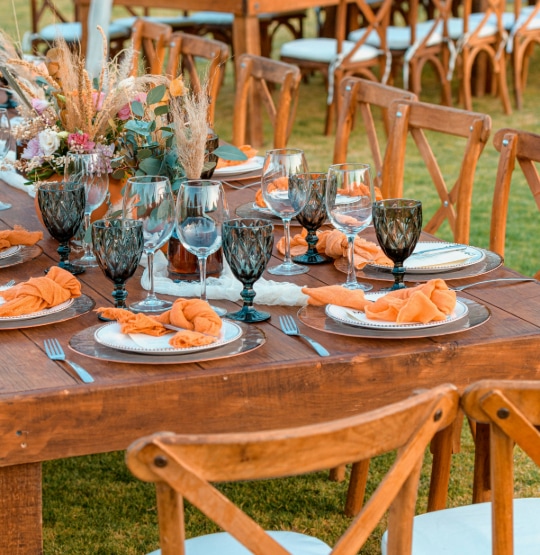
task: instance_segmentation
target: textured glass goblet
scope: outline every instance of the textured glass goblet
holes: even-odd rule
[[[98,220],[92,223],[92,237],[94,252],[99,265],[106,277],[114,283],[114,289],[112,295],[114,299],[116,308],[126,308],[125,300],[128,294],[125,288],[125,282],[135,273],[141,258],[144,247],[143,225],[141,221],[128,219],[117,219],[115,220]]]
[[[373,206],[373,222],[378,242],[384,253],[395,263],[392,271],[394,282],[390,290],[402,289],[406,287],[403,282],[405,271],[404,262],[412,253],[419,239],[422,227],[422,205],[420,201],[405,199],[387,199],[375,202]]]
[[[256,294],[253,288],[254,283],[259,279],[271,258],[274,238],[273,233],[273,225],[270,221],[262,219],[236,219],[223,222],[223,234],[222,241],[223,251],[233,274],[243,284],[244,288],[241,293],[243,304],[241,311],[226,314],[228,318],[249,323],[268,320],[271,316],[268,312],[258,311],[253,306],[253,301]]]
[[[307,231],[306,241],[308,244],[308,249],[306,253],[293,257],[294,262],[306,264],[317,264],[329,261],[329,257],[323,255],[318,252],[316,246],[318,239],[316,232],[323,224],[327,217],[325,201],[327,178],[327,173],[309,173],[305,175],[301,174],[290,178],[293,182],[297,179],[306,179],[308,183],[308,201],[302,210],[297,214],[296,219]]]
[[[70,247],[69,242],[79,228],[84,217],[85,201],[85,191],[83,183],[63,182],[45,182],[40,185],[37,191],[38,204],[41,212],[44,224],[52,237],[61,243],[57,250],[60,256],[60,261],[58,265],[74,274],[79,274],[85,271],[84,267],[73,264],[69,262]]]
[[[89,239],[91,214],[96,209],[104,202],[108,192],[108,185],[109,181],[108,166],[105,156],[99,153],[89,153],[83,154],[79,153],[69,152],[66,156],[66,162],[64,166],[64,177],[66,181],[81,183],[84,185],[86,198],[84,214],[83,237],[84,252],[82,257],[77,260],[77,264],[86,267],[97,267],[97,261],[93,253],[91,241]]]

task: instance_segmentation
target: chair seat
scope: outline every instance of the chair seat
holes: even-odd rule
[[[216,533],[189,539],[185,541],[186,555],[250,555],[251,551],[248,550],[235,539],[227,533]],[[331,553],[331,548],[327,544],[316,538],[295,532],[280,531],[267,533],[272,537],[293,555],[327,555]],[[157,550],[147,555],[160,555],[161,550]]]
[[[234,20],[234,14],[229,12],[199,11],[201,12],[193,12],[189,17],[191,23],[201,25],[201,24],[231,26]]]
[[[391,50],[407,50],[411,45],[411,28],[402,26],[387,26],[387,47]],[[416,42],[421,41],[430,32],[433,25],[433,21],[426,21],[417,24],[416,29]],[[443,40],[442,31],[442,24],[439,24],[437,29],[430,38],[428,45],[440,44]],[[376,47],[380,47],[380,38],[376,31],[371,31],[366,41],[367,44]],[[364,29],[358,29],[348,34],[348,40],[356,42],[364,35]]]
[[[337,59],[337,40],[330,38],[308,38],[306,39],[299,39],[285,43],[281,47],[280,55],[284,58],[294,58],[302,60],[326,63],[330,64]],[[377,58],[381,53],[380,49],[367,45],[363,45],[354,55],[352,61],[354,62],[365,61]],[[345,55],[352,50],[356,43],[348,40],[342,42],[342,51]]]
[[[189,16],[146,16],[143,18],[153,22],[167,24],[173,27],[191,23],[191,20]],[[120,25],[130,28],[134,25],[135,21],[140,18],[133,16],[127,17],[114,19],[114,23]]]
[[[491,503],[480,503],[418,515],[414,518],[413,533],[413,555],[492,555],[491,520]],[[514,555],[529,555],[533,553],[537,553],[540,545],[540,528],[538,524],[538,516],[540,512],[540,498],[514,499]],[[386,555],[387,549],[387,535],[385,531],[381,544],[382,555]]]
[[[460,39],[463,35],[464,23],[462,18],[452,17],[448,19],[448,33],[451,39],[456,40]],[[488,20],[481,30],[479,34],[481,38],[492,36],[496,34],[498,30],[496,23]],[[468,32],[471,33],[479,26],[484,15],[480,13],[472,13],[469,18],[469,28]]]
[[[48,42],[52,42],[57,38],[62,37],[68,43],[80,41],[82,34],[81,22],[67,22],[65,23],[58,23],[48,25],[40,30],[38,34],[39,38]],[[129,27],[113,22],[109,25],[108,34],[109,38],[114,39],[129,36],[131,31]]]

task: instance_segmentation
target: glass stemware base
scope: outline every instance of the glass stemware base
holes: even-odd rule
[[[172,307],[173,303],[169,301],[157,298],[154,294],[154,297],[148,297],[143,300],[129,305],[129,309],[133,312],[138,313],[160,313],[170,309]]]
[[[273,267],[268,268],[267,270],[270,274],[277,275],[283,275],[287,276],[294,275],[299,275],[305,273],[309,271],[308,267],[290,262],[292,263],[283,263]]]
[[[12,205],[8,203],[2,202],[0,202],[0,211],[2,210],[6,210],[12,207]]]

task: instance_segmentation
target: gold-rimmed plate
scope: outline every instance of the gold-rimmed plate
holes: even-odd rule
[[[0,268],[4,268],[14,266],[28,261],[36,258],[41,255],[43,251],[41,247],[38,244],[30,246],[23,246],[15,252],[9,256],[4,257],[0,258]]]
[[[74,351],[84,356],[96,359],[119,363],[160,365],[165,364],[177,364],[194,363],[242,355],[257,349],[266,342],[266,334],[256,326],[238,323],[242,330],[242,335],[237,340],[217,348],[210,350],[185,354],[179,354],[164,356],[123,351],[118,350],[107,347],[95,341],[94,332],[102,326],[102,323],[84,330],[72,336],[69,342],[69,347]]]

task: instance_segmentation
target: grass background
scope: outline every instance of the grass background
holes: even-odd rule
[[[125,466],[122,451],[106,454],[44,462],[43,467],[43,502],[44,550],[47,555],[97,553],[104,555],[126,555],[146,553],[158,547],[157,518],[153,486],[135,480]],[[339,484],[328,481],[326,471],[300,478],[221,486],[230,496],[267,528],[291,529],[316,535],[332,543],[350,522],[342,513],[348,481]],[[540,268],[537,212],[530,192],[520,172],[516,171],[511,193],[505,263],[530,276]],[[324,170],[332,162],[333,138],[322,136],[325,112],[325,89],[321,78],[316,76],[301,85],[299,108],[290,145],[304,147],[311,170]],[[486,96],[474,100],[474,110],[491,115],[493,122],[493,133],[504,126],[537,131],[539,118],[538,95],[540,91],[539,59],[536,54],[531,63],[531,73],[524,97],[524,109],[511,115],[504,115],[498,98]],[[491,205],[498,155],[490,141],[481,157],[476,174],[471,227],[471,244],[488,247]],[[471,503],[473,452],[472,440],[465,425],[462,440],[462,452],[453,456],[449,503],[453,506]],[[1,27],[14,37],[21,36],[30,28],[29,2],[17,0],[0,0]],[[437,203],[422,163],[416,159],[406,173],[405,188],[407,195],[420,198],[428,210]],[[216,129],[221,137],[230,140],[234,90],[231,64],[218,101]],[[516,494],[522,496],[539,495],[540,472],[518,451],[516,455]],[[444,174],[455,175],[460,145],[452,139],[439,142],[437,153]],[[190,536],[213,531],[213,526],[197,512],[187,507],[187,531]],[[349,161],[369,161],[369,151],[363,134],[358,130],[350,143]],[[391,455],[372,462],[368,489],[372,489],[392,461]],[[421,482],[418,510],[425,511],[431,457],[427,452]],[[421,99],[438,103],[439,87],[427,71]],[[384,528],[384,521],[361,552],[369,555],[378,553],[379,538]],[[56,3],[69,11],[71,0],[61,0]],[[279,33],[276,44],[289,38],[286,33]],[[441,237],[450,238],[448,230],[442,230]],[[311,17],[307,32],[315,28]],[[117,9],[117,16],[126,15]]]

